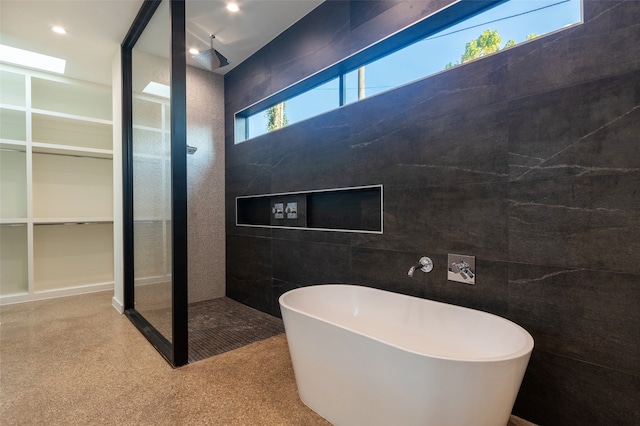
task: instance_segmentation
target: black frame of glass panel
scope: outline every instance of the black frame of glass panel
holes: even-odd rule
[[[158,351],[172,366],[177,367],[187,364],[188,360],[187,233],[186,119],[186,101],[185,0],[170,0],[171,42],[171,163],[172,253],[172,344],[135,309],[134,264],[133,155],[132,88],[132,50],[162,0],[145,0],[126,36],[121,45],[122,71],[122,121],[123,183],[123,217],[124,302],[125,314]]]
[[[171,166],[172,208],[172,267],[173,329],[173,366],[180,366],[188,363],[188,302],[187,293],[188,289],[187,220],[187,137],[186,106],[186,23],[185,0],[171,0],[170,6],[171,12]]]
[[[344,75],[358,68],[390,54],[429,36],[445,28],[456,24],[468,18],[508,0],[461,0],[389,36],[346,58],[251,105],[235,114],[234,120],[238,118],[247,118],[270,107],[314,88],[334,78],[340,77],[340,106],[344,104],[345,100],[344,89]]]

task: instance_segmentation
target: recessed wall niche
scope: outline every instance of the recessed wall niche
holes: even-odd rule
[[[301,229],[299,230],[321,230],[347,232],[372,233],[383,234],[383,185],[372,185],[366,186],[256,195],[248,196],[241,196],[236,198],[236,226]]]

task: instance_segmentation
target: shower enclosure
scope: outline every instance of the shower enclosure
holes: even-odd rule
[[[162,355],[176,367],[246,345],[283,332],[282,321],[226,297],[225,252],[224,76],[209,63],[203,66],[186,54],[186,44],[208,49],[211,34],[200,24],[202,16],[211,14],[210,2],[198,2],[146,0],[122,46],[123,114],[123,194],[125,313]],[[212,48],[207,54],[216,54]]]

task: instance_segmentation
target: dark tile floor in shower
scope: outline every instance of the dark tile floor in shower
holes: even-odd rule
[[[201,360],[283,333],[284,329],[282,320],[225,297],[190,304],[188,308],[189,319],[188,323],[189,335],[189,363]]]

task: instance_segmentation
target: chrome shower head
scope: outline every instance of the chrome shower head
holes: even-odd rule
[[[193,56],[193,59],[210,71],[229,65],[229,62],[226,57],[213,48],[213,40],[215,37],[215,35],[211,35],[211,48],[206,51]]]

